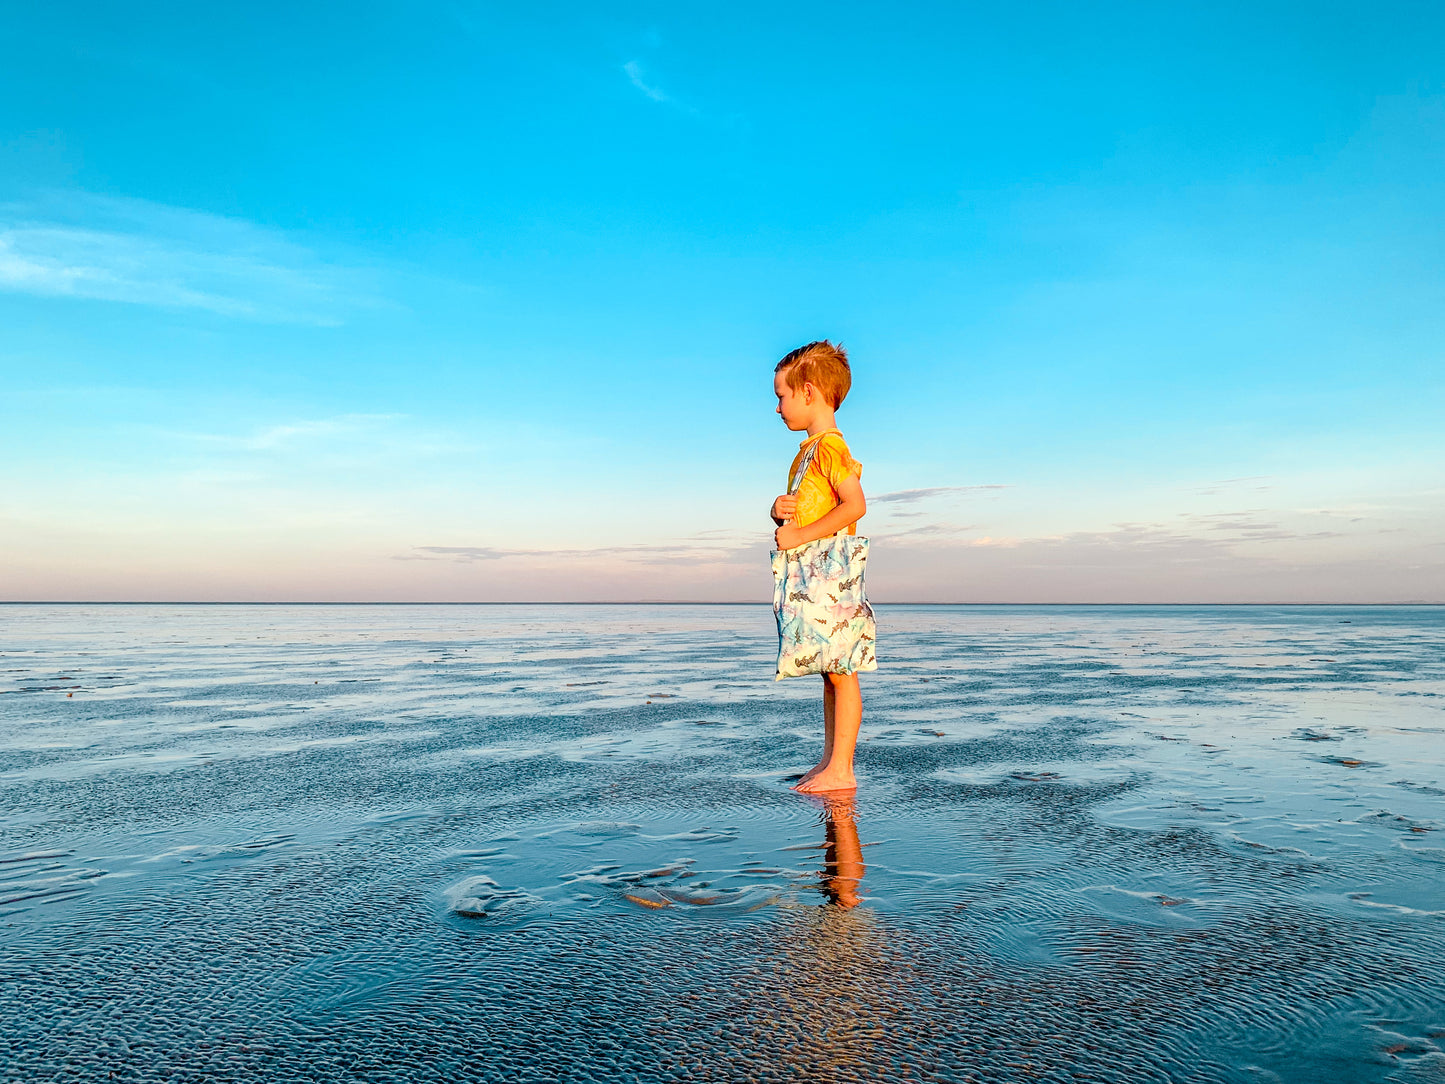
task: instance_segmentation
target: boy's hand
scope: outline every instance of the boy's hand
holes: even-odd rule
[[[797,499],[795,495],[784,494],[777,497],[772,507],[771,516],[776,523],[787,523],[792,519],[796,511]]]
[[[805,543],[804,532],[802,528],[789,524],[784,524],[775,530],[775,542],[777,550],[785,550],[794,548]]]

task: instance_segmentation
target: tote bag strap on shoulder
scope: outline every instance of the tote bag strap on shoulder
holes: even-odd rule
[[[803,480],[809,468],[818,449],[828,433],[837,431],[829,429],[820,434],[813,441],[804,454],[789,492],[790,495],[796,495],[799,491]]]
[[[814,458],[815,454],[828,434],[838,430],[825,430],[808,448],[804,454],[789,492],[790,495],[796,496],[800,489],[803,480]],[[844,527],[839,529],[834,536],[824,536],[828,539],[841,536],[848,528]]]

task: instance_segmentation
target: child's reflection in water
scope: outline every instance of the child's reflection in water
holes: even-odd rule
[[[821,890],[829,902],[843,909],[851,909],[861,903],[860,886],[866,869],[856,823],[856,806],[853,795],[823,798],[823,820],[825,831],[824,863]]]
[[[877,1079],[877,1068],[896,1057],[887,1047],[889,1032],[911,998],[897,983],[896,937],[871,907],[864,906],[861,882],[865,871],[853,795],[814,796],[824,831],[823,860],[817,883],[823,904],[786,909],[779,925],[778,952],[771,956],[772,972],[764,981],[757,1001],[768,1009],[758,1016],[759,1031],[749,1038],[749,1049],[776,1063],[776,1075],[796,1084]]]

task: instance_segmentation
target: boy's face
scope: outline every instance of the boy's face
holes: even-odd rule
[[[774,390],[778,400],[776,411],[790,430],[795,431],[804,430],[808,428],[813,410],[812,404],[808,401],[811,389],[809,384],[797,389],[789,387],[784,372],[775,373]]]

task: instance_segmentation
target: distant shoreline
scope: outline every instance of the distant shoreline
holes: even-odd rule
[[[137,600],[0,600],[0,606],[407,606],[767,606],[769,601],[609,600],[577,601],[369,601]],[[1445,607],[1445,601],[1330,602],[1268,601],[1242,602],[1041,602],[975,601],[924,602],[904,600],[872,601],[877,606],[945,607],[1193,608],[1276,607],[1365,608],[1396,607]]]

